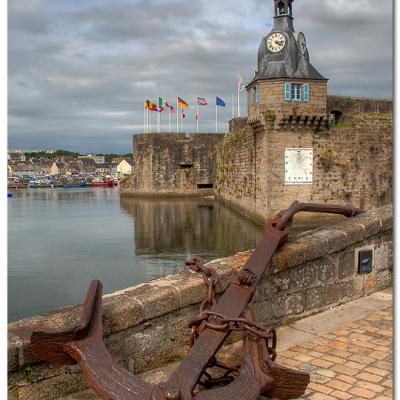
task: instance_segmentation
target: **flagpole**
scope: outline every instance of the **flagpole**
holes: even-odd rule
[[[240,109],[240,88],[238,83],[238,117],[242,116],[239,114],[241,114]]]
[[[157,115],[157,132],[160,133],[160,115],[161,117],[160,112],[158,108]]]
[[[197,133],[199,133],[199,107],[198,102],[197,100],[196,111],[196,117],[197,129]]]
[[[234,107],[235,109],[234,105],[235,107],[234,102],[234,97],[235,97],[233,93],[232,96],[232,118],[234,118]]]
[[[184,122],[183,113],[184,115],[183,107],[181,107],[181,115],[182,113],[181,118],[181,131],[184,132]]]
[[[218,133],[218,110],[217,99],[217,95],[216,97],[216,133]]]
[[[151,116],[150,112],[148,116],[149,120],[149,127],[148,128],[150,133],[152,131],[151,122]]]
[[[169,133],[171,133],[171,109],[169,106]]]
[[[146,133],[146,101],[145,99],[143,104],[144,106],[144,121],[143,132]]]
[[[177,129],[177,133],[179,133],[179,107],[178,98],[177,96],[177,100],[176,105],[177,103],[176,112],[176,117]]]

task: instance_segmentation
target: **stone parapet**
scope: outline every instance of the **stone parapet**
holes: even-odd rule
[[[392,277],[392,206],[385,206],[349,220],[343,220],[328,227],[304,233],[294,238],[275,254],[270,267],[265,274],[250,306],[260,321],[279,324],[324,310],[346,301],[363,296],[390,286]],[[199,304],[206,295],[206,289],[200,275],[189,270],[153,282],[126,289],[103,297],[104,309],[105,338],[107,346],[114,359],[122,366],[134,373],[140,373],[163,365],[184,356],[188,348],[188,321],[198,313]],[[9,324],[8,364],[10,396],[18,394],[18,399],[54,399],[83,390],[86,386],[82,378],[79,368],[75,366],[53,366],[46,363],[36,363],[30,352],[28,331],[35,327],[61,328],[70,326],[78,322],[82,306],[71,306],[46,315],[37,316]],[[220,294],[227,286],[229,281],[251,255],[250,251],[208,263],[221,275]],[[373,250],[374,264],[372,274],[358,275],[358,250],[367,248]]]

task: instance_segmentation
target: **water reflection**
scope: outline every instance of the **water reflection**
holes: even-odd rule
[[[49,311],[55,308],[81,302],[90,280],[97,278],[103,281],[105,292],[108,293],[151,280],[156,277],[166,275],[184,268],[184,260],[194,255],[202,256],[206,261],[230,255],[243,250],[254,248],[261,235],[261,229],[225,206],[209,199],[153,200],[147,199],[120,199],[118,189],[36,189],[16,191],[14,197],[8,201],[8,280],[9,320],[15,320],[35,314]]]
[[[203,255],[209,259],[214,254],[225,256],[240,251],[253,248],[260,237],[261,228],[250,222],[220,203],[216,202],[211,199],[156,200],[140,199],[121,199],[121,206],[133,218],[136,254],[141,255],[173,253],[187,253]]]

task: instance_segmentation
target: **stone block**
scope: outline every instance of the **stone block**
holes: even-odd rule
[[[20,348],[22,351],[22,346],[23,344],[21,340],[16,336],[10,332],[8,332],[8,339],[7,344],[8,354],[7,359],[8,363],[8,373],[13,372],[18,370],[20,365],[19,364],[19,354]]]
[[[341,280],[349,278],[354,276],[357,274],[358,270],[357,264],[355,258],[355,249],[351,247],[337,254],[338,262],[338,279]]]
[[[166,286],[174,287],[180,296],[180,301],[181,305],[180,308],[199,303],[207,296],[207,289],[201,274],[190,271],[186,271],[179,274],[162,279]]]
[[[362,241],[366,236],[366,232],[364,226],[356,224],[352,221],[346,220],[336,225],[335,227],[338,231],[343,232],[346,234],[346,239],[345,243],[347,247],[351,245]]]
[[[387,270],[383,271],[377,272],[377,284],[378,290],[382,290],[391,286],[392,284],[392,273],[390,270]]]
[[[82,375],[79,373],[66,373],[42,381],[38,381],[27,385],[18,386],[18,400],[53,400],[66,395],[82,391],[88,389],[88,387],[84,381]]]
[[[292,294],[284,294],[276,297],[271,303],[271,318],[277,318],[285,316],[285,317],[302,313],[304,310],[304,304],[303,293],[296,293]]]
[[[291,268],[295,266],[301,265],[307,261],[306,254],[306,250],[307,246],[304,242],[302,243],[295,242],[291,243],[288,243],[275,253],[273,266],[274,268],[274,272],[276,272]]]
[[[297,291],[303,290],[306,288],[315,285],[317,272],[316,271],[316,265],[313,263],[306,263],[299,267],[291,270],[289,272],[290,289]]]
[[[161,282],[156,281],[149,284],[145,284],[135,288],[132,292],[136,299],[143,304],[144,312],[144,319],[149,320],[156,317],[178,309],[180,308],[180,300],[179,295],[175,289],[165,285]]]
[[[342,298],[351,299],[357,298],[363,296],[364,292],[364,278],[362,275],[358,275],[350,279],[341,282],[337,284],[341,289],[341,296]]]
[[[305,295],[305,310],[308,311],[312,310],[316,310],[323,306],[324,302],[323,301],[323,291],[321,286],[316,287],[312,288],[306,290]]]
[[[379,285],[376,271],[371,273],[366,275],[364,275],[364,294],[367,295],[375,292],[379,290]]]
[[[315,234],[324,238],[327,240],[327,244],[329,249],[328,254],[331,254],[341,250],[346,247],[346,239],[347,241],[346,233],[335,229],[318,229]]]
[[[103,311],[105,322],[110,328],[110,333],[115,333],[137,325],[146,319],[143,304],[138,302],[135,297],[128,293],[120,295],[105,297],[104,302]]]
[[[378,271],[384,270],[386,269],[390,269],[392,264],[392,243],[384,242],[382,244],[378,245],[375,247],[374,256],[374,268]]]
[[[337,278],[338,270],[338,259],[337,255],[330,255],[313,262],[314,267],[316,272],[316,280],[322,284],[326,284],[332,282]]]
[[[385,206],[375,210],[369,211],[368,214],[381,220],[382,230],[383,231],[388,231],[393,229],[393,206],[391,205],[387,205]]]
[[[364,227],[365,231],[365,237],[367,238],[377,234],[382,231],[382,222],[380,218],[379,218],[375,215],[368,213],[364,214],[362,214],[356,217],[354,220],[355,223],[359,224]]]

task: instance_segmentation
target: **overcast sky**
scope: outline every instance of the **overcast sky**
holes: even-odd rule
[[[198,96],[206,98],[210,104],[214,104],[216,94],[227,101],[227,107],[219,113],[221,131],[226,131],[231,112],[231,98],[236,89],[237,75],[249,78],[255,73],[257,50],[261,39],[272,28],[273,0],[80,0],[12,0],[8,2],[9,125],[8,148],[31,148],[64,149],[85,152],[109,152],[126,153],[131,151],[132,134],[143,131],[143,99],[148,96],[154,100],[159,95],[172,102],[179,96],[194,105]],[[392,98],[392,2],[388,0],[294,0],[295,29],[306,34],[312,64],[329,80],[329,94],[384,98]],[[200,131],[215,131],[215,108],[211,105],[201,114]],[[188,112],[184,125],[186,131],[195,131],[195,105]],[[242,99],[242,114],[246,111],[244,93]],[[168,129],[167,113],[163,117],[164,127]]]

